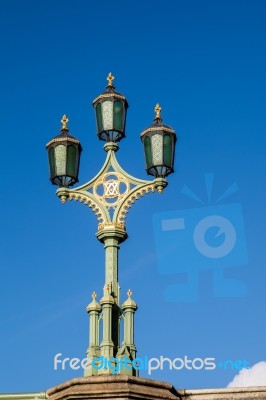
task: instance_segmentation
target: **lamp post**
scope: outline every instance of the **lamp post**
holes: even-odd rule
[[[125,137],[126,113],[128,105],[126,98],[115,90],[113,75],[110,73],[107,78],[108,83],[105,92],[98,96],[93,102],[96,114],[97,132],[99,139],[105,141],[104,148],[107,154],[104,164],[96,176],[86,183],[76,188],[68,189],[78,181],[79,160],[82,149],[78,139],[70,135],[67,124],[69,119],[64,115],[62,121],[61,133],[46,145],[49,161],[51,182],[59,187],[56,192],[63,204],[68,200],[76,200],[91,208],[98,220],[97,238],[105,247],[105,281],[103,295],[98,304],[96,300],[96,292],[92,293],[92,301],[87,307],[90,323],[89,346],[87,352],[88,364],[84,374],[88,376],[113,373],[115,367],[118,374],[138,376],[138,371],[131,362],[136,357],[136,347],[134,341],[134,316],[137,306],[132,297],[132,291],[128,291],[128,299],[120,306],[120,289],[118,281],[118,251],[121,243],[127,239],[125,219],[129,209],[140,197],[151,192],[161,193],[167,185],[166,176],[173,172],[175,143],[176,137],[174,130],[162,123],[161,108],[158,103],[155,108],[154,123],[140,134],[143,143],[146,162],[146,172],[155,178],[151,181],[135,178],[122,169],[116,158],[116,153],[119,148],[117,143]],[[124,318],[124,335],[122,344],[120,338],[120,319]],[[98,368],[103,357],[109,361],[105,368]],[[99,324],[102,319],[102,340],[100,344]],[[120,361],[127,360],[126,366]]]

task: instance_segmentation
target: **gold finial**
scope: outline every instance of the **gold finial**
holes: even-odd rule
[[[130,299],[132,295],[132,291],[129,289],[127,293],[127,294]]]
[[[96,300],[97,295],[95,291],[92,293],[92,296],[93,300]]]
[[[65,203],[67,199],[67,197],[63,195],[63,196],[60,197],[62,204],[66,204]]]
[[[61,129],[68,129],[67,122],[68,124],[69,120],[65,114],[64,114],[61,120],[62,125]]]
[[[111,87],[115,86],[113,84],[114,77],[111,72],[110,72],[107,77],[108,84],[107,87]]]
[[[161,119],[161,113],[160,115],[161,111],[161,108],[159,104],[160,103],[157,103],[154,110],[156,114],[154,119]]]
[[[104,289],[109,293],[111,292],[111,285],[107,283],[108,284],[106,284]]]

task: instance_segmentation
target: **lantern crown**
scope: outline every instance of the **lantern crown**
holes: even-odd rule
[[[114,81],[114,77],[110,71],[107,77],[108,83],[106,87],[106,91],[101,94],[94,99],[93,104],[96,113],[97,133],[99,139],[108,142],[117,142],[125,137],[126,111],[127,111],[128,105],[126,98],[122,94],[115,91]]]
[[[155,112],[154,123],[147,128],[141,133],[141,137],[150,132],[156,132],[159,130],[158,129],[171,134],[175,134],[175,133],[174,129],[169,126],[165,125],[162,121],[163,121],[161,113],[162,109],[158,102],[154,109]]]

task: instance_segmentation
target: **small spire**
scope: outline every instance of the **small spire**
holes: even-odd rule
[[[64,130],[68,130],[68,128],[67,124],[69,121],[69,120],[65,114],[64,114],[61,120],[62,125],[61,129]]]
[[[133,292],[129,289],[127,292],[128,297],[126,301],[122,304],[122,308],[123,310],[126,309],[131,309],[135,310],[137,309],[137,305],[134,300],[133,300],[131,296],[132,296]]]
[[[87,307],[86,308],[87,312],[90,313],[92,311],[98,311],[98,313],[101,309],[100,305],[96,300],[97,295],[95,291],[92,294],[92,300],[90,304],[89,303]]]
[[[113,83],[114,77],[111,72],[110,72],[107,77],[107,79],[108,83],[107,88],[114,88],[114,84]]]
[[[159,119],[161,120],[162,118],[160,112],[161,114],[161,108],[159,104],[160,103],[157,103],[154,110],[156,114],[155,115],[154,120],[159,120]]]

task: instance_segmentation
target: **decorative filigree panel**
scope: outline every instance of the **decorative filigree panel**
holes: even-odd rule
[[[103,124],[104,130],[112,130],[113,128],[113,102],[111,101],[107,101],[103,102],[101,106],[102,106]]]
[[[93,193],[99,201],[103,204],[108,208],[115,208],[124,198],[128,194],[130,185],[127,179],[123,175],[116,172],[109,172],[99,177],[95,184],[93,188]]]
[[[66,173],[66,146],[64,145],[57,145],[59,146],[55,147],[55,154],[57,171],[56,171],[58,176],[67,174]]]
[[[151,137],[152,147],[152,151],[153,161],[154,165],[162,165],[163,163],[162,153],[163,145],[163,138],[161,135],[157,134],[156,134]]]

